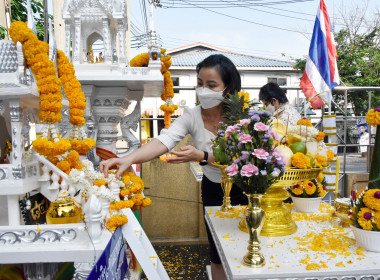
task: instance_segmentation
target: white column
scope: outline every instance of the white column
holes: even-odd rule
[[[123,20],[118,20],[118,29],[119,47],[119,63],[121,64],[125,64],[126,62],[126,28],[125,24]]]
[[[72,61],[75,63],[79,64],[80,63],[80,59],[81,51],[80,53],[81,47],[80,48],[81,34],[81,19],[77,17],[74,20],[75,24],[74,35],[74,44],[73,57]]]
[[[70,54],[71,40],[71,24],[70,20],[65,20],[65,46],[64,51],[67,57],[72,61],[71,58]]]
[[[104,44],[105,62],[109,62],[108,63],[112,62],[112,51],[111,46],[110,27],[110,23],[108,18],[104,18],[102,19],[103,27],[103,34]]]

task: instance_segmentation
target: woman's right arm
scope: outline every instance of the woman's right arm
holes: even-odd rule
[[[149,161],[167,152],[168,152],[168,148],[160,141],[154,138],[153,140],[142,146],[138,149],[130,154],[125,156],[121,158],[114,158],[104,161],[100,162],[99,166],[100,172],[103,172],[106,178],[109,170],[113,168],[119,169],[115,175],[118,179],[124,171],[128,169],[128,167],[132,165]]]

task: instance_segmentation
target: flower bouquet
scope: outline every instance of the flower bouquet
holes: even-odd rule
[[[297,210],[301,212],[312,213],[317,211],[319,207],[321,200],[325,196],[326,192],[326,187],[321,183],[314,179],[312,180],[301,181],[296,184],[290,187],[288,190],[291,196],[295,206]]]
[[[219,161],[221,166],[226,165],[225,170],[227,174],[239,188],[241,188],[248,198],[248,205],[245,210],[245,222],[249,235],[249,241],[248,252],[243,259],[243,265],[251,267],[262,267],[265,263],[265,258],[260,252],[258,236],[264,223],[265,212],[261,207],[261,198],[272,184],[278,180],[285,170],[285,162],[281,151],[276,149],[279,138],[271,129],[271,114],[264,110],[258,110],[246,105],[244,101],[245,93],[237,93],[227,98],[225,102],[226,122],[221,124],[216,137],[212,139],[213,145],[212,147],[216,161]]]
[[[377,127],[376,134],[375,143],[372,156],[370,173],[369,174],[369,180],[367,188],[352,193],[351,202],[351,208],[349,215],[352,230],[359,245],[367,250],[371,251],[380,252],[380,159],[378,156],[380,153],[380,108],[372,109],[367,113],[366,120],[369,125]]]

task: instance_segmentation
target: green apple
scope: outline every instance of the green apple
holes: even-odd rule
[[[294,154],[298,152],[305,154],[306,154],[307,151],[305,143],[301,142],[296,142],[292,144],[289,147],[292,151]]]

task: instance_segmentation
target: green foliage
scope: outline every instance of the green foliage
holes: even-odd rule
[[[44,40],[44,15],[43,0],[31,0],[31,5],[36,26],[37,32],[37,36],[40,40]],[[22,21],[27,22],[27,11],[26,6],[27,0],[11,0],[10,5],[11,3],[11,21]],[[0,35],[1,39],[4,39],[7,33],[7,29],[0,25]],[[49,18],[53,19],[52,15],[49,15]]]

